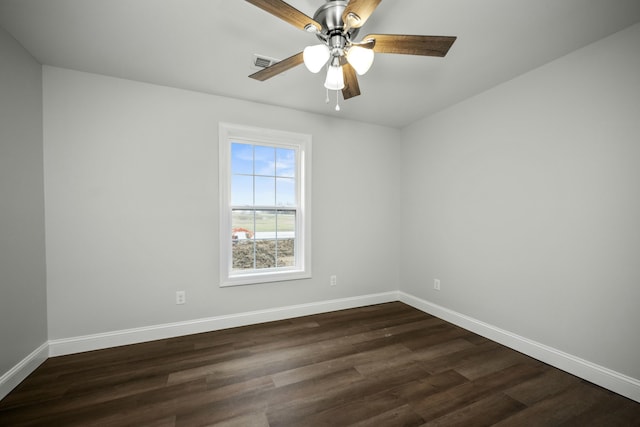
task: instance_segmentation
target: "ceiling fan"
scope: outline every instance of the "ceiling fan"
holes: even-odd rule
[[[248,76],[261,82],[303,63],[312,73],[317,73],[327,65],[327,76],[324,85],[327,89],[327,103],[329,90],[341,91],[345,100],[360,95],[360,91],[357,76],[365,74],[372,65],[375,53],[386,53],[444,57],[457,37],[437,36],[380,34],[369,34],[357,42],[355,40],[360,29],[375,10],[382,0],[329,0],[317,10],[312,18],[301,12],[284,1],[278,0],[245,0],[294,26],[317,36],[321,44],[306,47],[303,51]]]

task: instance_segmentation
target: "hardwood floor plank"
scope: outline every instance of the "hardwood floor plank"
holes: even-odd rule
[[[423,362],[423,364],[426,370],[433,374],[456,368],[474,360],[480,363],[500,348],[500,346],[493,342],[489,342],[451,353]]]
[[[465,383],[469,381],[455,371],[448,371],[438,374],[419,378],[415,378],[409,381],[387,390],[384,392],[403,399],[410,403],[411,408],[416,408],[421,406],[423,401],[427,399],[431,396],[439,394]]]
[[[595,405],[590,409],[578,416],[573,418],[568,422],[563,425],[567,426],[572,425],[586,427],[608,426],[629,427],[638,427],[640,424],[640,410],[637,403],[621,396],[617,396],[623,401],[612,405],[608,400]]]
[[[453,412],[474,402],[481,400],[489,395],[502,391],[515,383],[523,381],[531,378],[540,375],[541,371],[540,367],[530,364],[512,366],[503,370],[478,379],[474,381],[470,381],[449,389],[437,394],[429,396],[418,402],[412,403],[417,407],[417,411],[427,422],[441,417],[450,412]]]
[[[354,368],[349,370],[332,373],[326,376],[296,383],[279,388],[268,396],[269,407],[267,413],[269,421],[272,426],[285,425],[294,425],[309,416],[334,406],[340,402],[344,395],[346,390],[352,389],[355,385],[365,380]]]
[[[354,367],[360,373],[365,375],[369,372],[361,367],[367,364],[375,365],[376,368],[380,369],[380,361],[387,360],[399,359],[403,356],[410,357],[414,354],[403,346],[399,345],[392,345],[365,351],[346,355],[303,366],[274,374],[271,376],[274,382],[278,387],[309,379],[332,372]]]
[[[250,378],[244,381],[234,382],[234,383],[219,387],[207,387],[210,391],[207,393],[211,401],[216,401],[228,399],[243,395],[249,391],[253,393],[260,390],[260,392],[274,389],[275,385],[271,377],[261,377],[257,378]]]
[[[263,392],[254,393],[250,392],[241,395],[192,408],[178,408],[176,416],[176,427],[187,427],[209,425],[214,425],[225,422],[233,422],[233,420],[248,414],[262,414],[266,417],[268,406],[267,398]]]
[[[382,426],[401,426],[406,427],[419,426],[423,425],[423,419],[408,405],[403,405],[403,406],[385,412],[352,424],[351,425],[355,427]]]
[[[515,385],[504,392],[506,394],[527,405],[530,406],[541,400],[557,394],[580,382],[580,379],[557,369],[549,368],[541,375],[524,382]]]
[[[472,356],[466,359],[454,367],[456,371],[470,380],[474,380],[517,364],[535,363],[532,359],[505,347],[499,347],[492,351],[480,353],[476,356]]]
[[[433,345],[443,344],[456,339],[465,339],[469,340],[473,334],[460,328],[455,327],[452,325],[442,321],[442,323],[436,325],[428,330],[422,331],[418,334],[407,335],[402,342],[405,346],[414,351],[426,350],[430,349]],[[402,337],[396,337],[399,339]]]
[[[315,413],[305,417],[304,421],[307,425],[320,426],[324,425],[331,426],[344,426],[354,424],[391,411],[397,410],[402,407],[408,407],[407,401],[391,394],[385,393],[380,393],[375,395],[346,402]]]
[[[215,376],[219,378],[233,376],[238,372],[250,372],[254,375],[261,376],[293,368],[307,364],[315,358],[337,356],[344,354],[345,350],[338,348],[328,349],[320,343],[312,343],[305,346],[301,345],[297,346],[283,347],[275,350],[252,353],[248,355],[220,362],[205,364],[197,367],[177,371],[170,374],[168,380],[169,385],[206,376]]]
[[[263,412],[256,412],[258,413],[245,414],[225,420],[226,421],[217,422],[214,424],[209,424],[209,426],[222,427],[270,427],[268,420],[266,416]]]
[[[490,426],[524,409],[525,405],[501,393],[497,393],[472,403],[457,410],[448,413],[430,422],[425,425],[431,427],[442,426],[452,427],[483,426]]]
[[[355,399],[364,399],[417,378],[429,375],[417,365],[411,365],[399,370],[393,370],[382,372],[378,372],[375,376],[367,377],[355,382],[343,382],[338,386],[333,385],[324,389],[323,393],[316,394],[313,399],[307,400],[302,399],[294,405],[289,402],[271,407],[268,414],[270,423],[274,425],[304,425],[303,420],[315,414],[340,405]]]
[[[462,338],[455,338],[450,340],[424,348],[421,348],[413,351],[419,360],[425,361],[432,360],[439,357],[444,356],[464,350],[476,347],[468,339]]]
[[[573,424],[572,420],[576,418],[603,399],[606,392],[590,384],[579,382],[560,393],[542,400],[528,407],[498,424],[496,426],[507,425],[534,425],[533,419],[537,425],[559,425],[563,423],[568,423]]]
[[[207,426],[265,426],[422,425],[516,425],[639,426],[640,404],[586,382],[456,326],[397,302],[315,315],[52,358],[46,361],[0,402],[0,426]]]

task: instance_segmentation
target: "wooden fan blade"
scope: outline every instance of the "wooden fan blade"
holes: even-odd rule
[[[342,19],[348,28],[360,28],[367,20],[378,6],[381,0],[350,0],[343,13]]]
[[[283,1],[279,0],[245,0],[248,2],[283,20],[288,23],[300,29],[305,30],[308,25],[313,25],[319,32],[322,28],[321,25],[310,17]]]
[[[342,90],[344,100],[361,95],[359,85],[356,73],[352,66],[348,63],[343,64],[343,75],[345,86]]]
[[[403,35],[381,34],[372,34],[363,38],[363,40],[371,39],[375,39],[375,45],[372,50],[377,53],[385,53],[416,55],[444,57],[456,39],[456,37],[438,36]]]
[[[303,63],[303,52],[299,52],[299,53],[272,65],[249,76],[249,77],[260,81],[264,81],[290,69]]]

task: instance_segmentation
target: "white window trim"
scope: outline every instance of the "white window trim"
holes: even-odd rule
[[[312,139],[310,135],[220,122],[219,127],[219,157],[220,255],[220,287],[304,279],[311,278],[311,151]],[[296,238],[297,263],[295,267],[279,270],[269,270],[247,273],[233,273],[231,268],[232,250],[231,232],[232,228],[231,213],[231,141],[236,142],[246,142],[252,144],[270,144],[286,147],[295,147],[299,152],[296,177],[299,181],[298,192],[299,202]]]

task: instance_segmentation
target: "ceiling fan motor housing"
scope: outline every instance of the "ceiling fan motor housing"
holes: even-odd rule
[[[348,38],[349,41],[357,35],[359,28],[351,28],[346,35],[344,32],[345,25],[342,18],[344,12],[349,2],[345,0],[326,0],[328,1],[316,11],[313,17],[314,20],[322,25],[321,34],[325,36],[318,35],[318,38],[324,41],[325,38],[330,41],[330,46],[335,47],[334,42],[338,44],[339,40],[334,36],[341,36],[342,40],[342,46],[335,46],[343,48]]]

